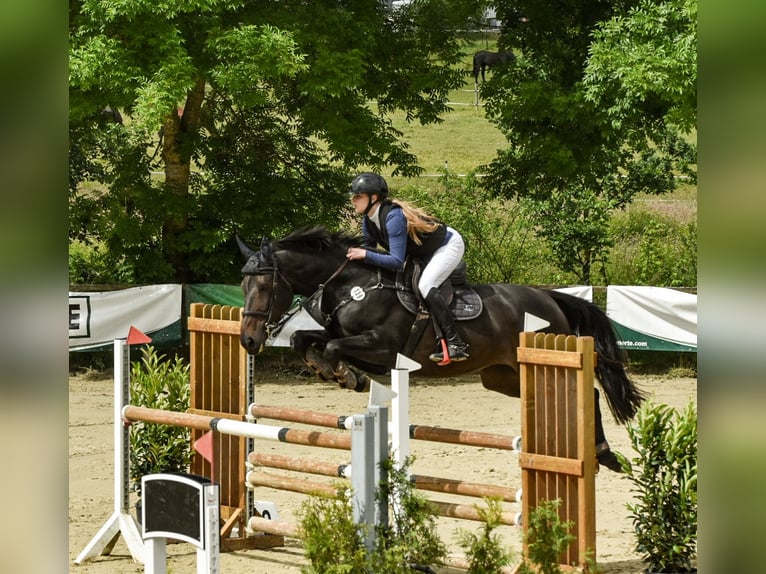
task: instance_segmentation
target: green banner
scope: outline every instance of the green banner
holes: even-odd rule
[[[616,322],[612,321],[612,324],[617,334],[619,346],[626,350],[661,351],[692,352],[697,352],[696,346],[682,344],[666,340],[633,330]]]
[[[244,304],[244,297],[242,288],[238,285],[210,284],[193,284],[185,286],[187,304],[198,303],[221,305],[226,305],[236,307],[242,307]]]

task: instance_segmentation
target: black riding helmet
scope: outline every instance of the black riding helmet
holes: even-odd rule
[[[388,194],[388,187],[384,178],[377,174],[369,172],[365,172],[356,176],[352,182],[349,191],[349,195],[366,194],[368,195],[377,194],[379,200],[385,199]]]
[[[348,192],[350,196],[361,194],[366,194],[369,199],[367,207],[364,211],[364,215],[368,214],[373,205],[385,199],[388,194],[388,187],[384,178],[377,174],[370,172],[365,172],[356,176],[352,182]],[[377,199],[375,202],[371,201],[372,194],[377,194]]]

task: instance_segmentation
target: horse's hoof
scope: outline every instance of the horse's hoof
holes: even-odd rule
[[[305,364],[317,375],[322,379],[328,381],[335,380],[335,376],[332,370],[324,359],[319,351],[312,347],[310,347],[305,351],[304,360]]]
[[[334,372],[334,378],[338,381],[340,388],[346,388],[352,390],[356,390],[358,383],[357,377],[349,368],[345,366],[341,366],[338,370]]]
[[[597,452],[597,458],[599,465],[604,466],[613,471],[618,473],[622,473],[623,471],[622,467],[619,461],[614,452],[610,450],[607,445],[607,448]]]

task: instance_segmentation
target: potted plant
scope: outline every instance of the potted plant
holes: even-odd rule
[[[647,402],[639,409],[635,421],[628,425],[627,430],[633,448],[638,455],[629,460],[618,452],[618,457],[627,479],[631,481],[636,495],[635,502],[626,504],[633,521],[636,538],[636,549],[647,564],[649,573],[677,573],[696,572],[695,563],[697,548],[697,409],[692,402],[681,412],[666,405]]]
[[[149,423],[138,421],[131,424],[129,434],[130,450],[129,463],[129,476],[133,489],[138,491],[140,498],[141,479],[143,475],[166,472],[187,472],[193,456],[190,429],[182,427]],[[142,360],[131,363],[130,386],[130,403],[134,405],[179,412],[185,412],[190,406],[190,367],[179,357],[172,361],[157,353],[153,346],[149,345],[142,349]],[[138,520],[141,521],[140,500],[136,504]]]

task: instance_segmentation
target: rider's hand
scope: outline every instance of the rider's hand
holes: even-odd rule
[[[346,257],[350,260],[363,260],[366,255],[366,250],[361,248],[356,247],[352,247],[347,250]]]

